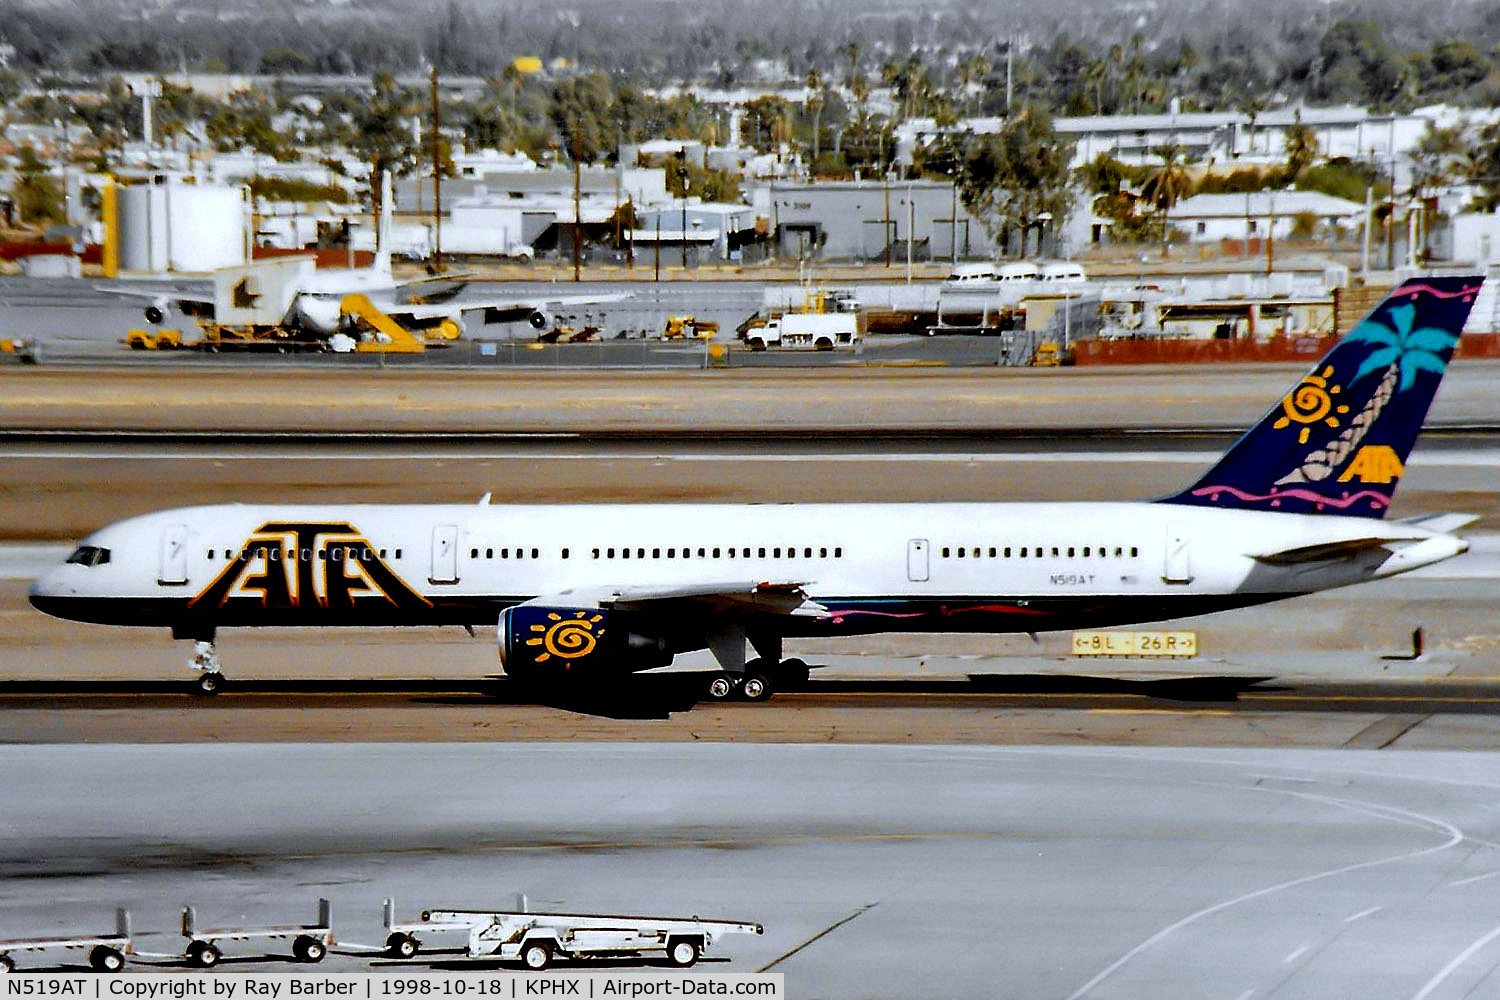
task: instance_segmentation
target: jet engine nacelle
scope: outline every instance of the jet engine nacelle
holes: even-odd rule
[[[553,324],[553,317],[546,311],[542,309],[537,309],[530,313],[527,320],[530,326],[539,331],[546,330],[550,328]]]
[[[161,324],[166,319],[170,306],[170,300],[165,297],[157,297],[144,308],[144,317],[150,324]]]
[[[673,657],[665,640],[642,633],[639,614],[596,608],[552,607],[519,604],[502,612],[498,624],[499,658],[506,675],[526,679],[557,678],[580,673],[625,673],[669,665]]]

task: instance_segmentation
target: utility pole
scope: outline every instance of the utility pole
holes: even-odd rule
[[[688,264],[687,249],[687,232],[686,201],[688,190],[687,161],[685,145],[678,155],[681,162],[681,172],[679,180],[681,187],[681,262],[685,278]]]
[[[442,254],[441,233],[442,210],[441,205],[441,159],[440,136],[440,111],[437,67],[433,66],[430,72],[430,81],[432,116],[432,142],[434,209],[434,270],[440,274],[444,269]]]
[[[1273,272],[1274,262],[1274,228],[1275,224],[1274,195],[1268,195],[1268,226],[1266,244],[1266,274],[1269,280]]]
[[[1007,115],[1011,113],[1013,92],[1013,51],[1015,43],[1014,34],[1007,38],[1006,57],[1006,89],[1005,106]]]
[[[581,281],[581,181],[577,132],[575,126],[573,141],[573,198],[574,214],[573,237],[573,279],[575,283]]]

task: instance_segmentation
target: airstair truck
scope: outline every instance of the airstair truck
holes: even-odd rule
[[[544,913],[525,911],[423,910],[417,923],[397,923],[394,918],[394,900],[385,900],[386,952],[392,958],[411,958],[431,936],[458,933],[466,935],[468,956],[474,958],[491,955],[505,961],[516,961],[532,972],[545,969],[558,959],[598,959],[661,956],[673,967],[690,968],[722,935],[734,933],[763,934],[763,925],[747,922],[623,915]]]

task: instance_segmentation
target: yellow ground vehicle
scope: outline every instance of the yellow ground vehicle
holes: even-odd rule
[[[693,339],[706,340],[713,339],[719,331],[719,324],[711,321],[700,321],[691,315],[674,315],[669,317],[663,331],[663,339],[669,340],[678,339]]]

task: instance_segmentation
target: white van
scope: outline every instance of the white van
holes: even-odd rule
[[[989,263],[956,265],[943,284],[944,288],[960,291],[967,290],[977,291],[991,289],[997,284],[998,278],[994,265]]]
[[[1013,262],[1002,265],[998,272],[998,278],[1002,283],[1011,284],[1022,282],[1029,282],[1038,280],[1040,272],[1036,264],[1028,262]]]
[[[1081,265],[1070,262],[1048,264],[1041,270],[1040,279],[1043,283],[1050,285],[1081,285],[1086,283],[1087,277],[1085,270]]]

